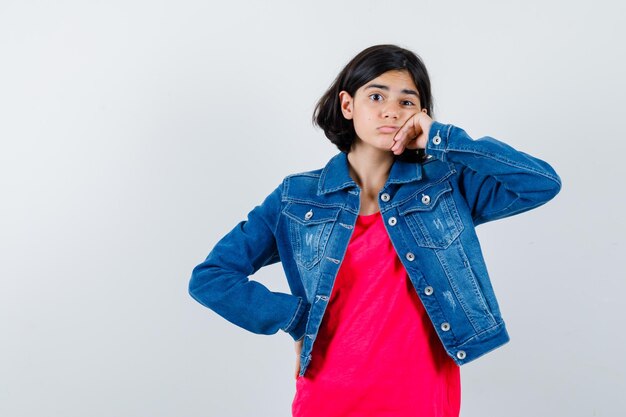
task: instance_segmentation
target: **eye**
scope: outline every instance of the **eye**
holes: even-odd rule
[[[405,105],[409,106],[413,106],[415,105],[412,101],[408,100],[402,100],[402,104]]]
[[[373,101],[381,101],[383,97],[382,96],[382,95],[378,93],[374,93],[370,95],[369,94],[369,98]]]

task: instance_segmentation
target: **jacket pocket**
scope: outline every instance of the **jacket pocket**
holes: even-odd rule
[[[415,197],[399,207],[399,213],[405,220],[418,245],[422,247],[440,249],[446,248],[456,239],[463,230],[464,226],[458,213],[452,194],[452,187],[448,180],[437,184],[433,185],[417,193]]]
[[[305,268],[310,269],[319,262],[323,254],[331,232],[333,224],[336,220],[341,209],[340,207],[321,207],[310,204],[297,202],[289,202],[282,211],[289,218],[289,231],[295,260],[297,264]]]

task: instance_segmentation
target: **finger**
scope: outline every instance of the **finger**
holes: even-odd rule
[[[418,137],[414,137],[407,141],[407,142],[404,147],[406,149],[417,149],[417,141]]]
[[[413,146],[413,142],[415,137],[413,123],[410,118],[407,122],[400,130],[394,139],[395,142],[391,149],[395,154],[401,154],[407,147],[410,148]]]
[[[296,380],[298,377],[299,372],[300,368],[300,362],[301,361],[297,360],[295,368],[295,374],[294,376]]]
[[[412,149],[425,148],[425,137],[429,132],[423,128],[425,123],[429,126],[430,117],[425,109],[422,109],[422,111],[416,114],[408,120],[405,126],[403,126],[401,135],[398,135],[398,140],[392,148],[395,154],[400,154],[406,149]]]
[[[398,140],[401,144],[405,146],[409,139],[410,138],[414,136],[414,126],[413,117],[411,117],[401,128],[399,134]]]
[[[411,128],[411,124],[405,123],[399,130],[394,137],[394,143],[391,149],[396,154],[400,153],[404,150],[406,138],[408,137],[409,131]]]
[[[404,147],[402,144],[402,142],[398,141],[392,146],[391,150],[394,154],[398,155],[402,153],[404,151]]]

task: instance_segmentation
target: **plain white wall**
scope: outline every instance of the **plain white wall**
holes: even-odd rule
[[[186,294],[190,273],[216,242],[289,173],[321,167],[337,151],[309,121],[315,102],[350,58],[373,43],[396,43],[420,54],[432,76],[436,120],[461,126],[473,137],[490,135],[550,162],[563,179],[563,191],[548,205],[522,215],[482,226],[477,229],[512,342],[462,368],[462,416],[617,416],[626,408],[624,396],[626,336],[623,327],[625,210],[623,113],[625,88],[624,3],[615,1],[312,1],[66,1],[0,1],[0,416],[77,416],[289,416],[294,392],[294,343],[283,331],[270,337],[252,334],[231,324],[194,301]],[[275,291],[289,291],[280,265],[272,265],[253,276]]]

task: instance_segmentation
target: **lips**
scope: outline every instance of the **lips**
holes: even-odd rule
[[[377,128],[378,131],[382,133],[394,133],[399,130],[399,126],[385,125]]]

